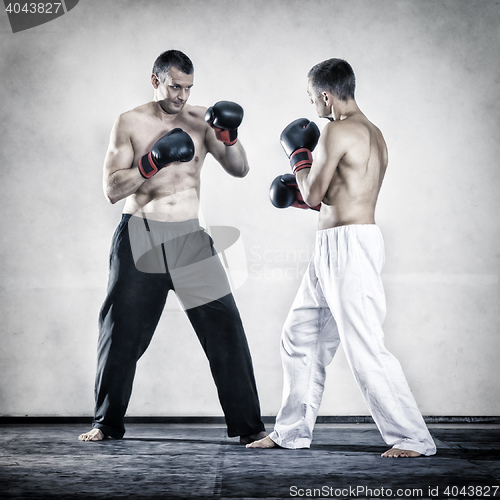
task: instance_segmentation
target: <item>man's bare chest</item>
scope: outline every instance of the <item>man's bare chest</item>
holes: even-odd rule
[[[162,137],[177,127],[188,133],[195,145],[195,155],[202,159],[206,154],[206,149],[204,144],[205,128],[204,124],[201,126],[193,120],[185,120],[181,119],[166,123],[161,120],[152,118],[138,121],[130,137],[136,161],[151,150],[156,142]]]

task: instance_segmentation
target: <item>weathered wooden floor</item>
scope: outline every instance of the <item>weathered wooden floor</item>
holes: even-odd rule
[[[303,498],[389,498],[496,498],[500,498],[500,474],[500,427],[493,425],[429,426],[439,449],[435,457],[412,459],[382,459],[379,454],[387,449],[374,425],[316,425],[313,446],[308,450],[249,450],[240,445],[237,439],[226,438],[224,427],[219,425],[135,424],[128,426],[124,440],[87,443],[77,441],[77,435],[89,428],[75,425],[0,425],[0,498],[53,498],[58,499],[93,498],[262,499]]]

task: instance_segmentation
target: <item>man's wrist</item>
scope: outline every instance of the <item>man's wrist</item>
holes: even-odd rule
[[[301,148],[295,151],[294,151],[290,158],[290,163],[293,173],[295,174],[299,171],[304,168],[311,168],[313,160],[311,151],[306,148]]]
[[[216,129],[216,136],[218,140],[222,142],[225,146],[233,146],[238,141],[237,130],[237,129],[233,130],[223,129]]]

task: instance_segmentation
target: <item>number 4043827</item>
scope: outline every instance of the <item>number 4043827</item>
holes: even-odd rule
[[[6,8],[6,12],[10,14],[57,14],[60,9],[62,9],[62,2],[17,2],[15,3],[9,3]]]

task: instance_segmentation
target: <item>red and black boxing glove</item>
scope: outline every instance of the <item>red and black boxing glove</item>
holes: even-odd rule
[[[148,179],[157,173],[158,171],[174,162],[187,162],[193,159],[195,151],[195,146],[190,136],[180,128],[175,128],[157,141],[150,152],[140,158],[138,165],[139,171],[144,178]]]
[[[242,107],[236,103],[228,101],[219,101],[207,110],[205,116],[205,120],[215,131],[216,136],[219,141],[223,142],[226,146],[230,146],[236,143],[238,135],[237,129],[241,124],[244,112]]]
[[[284,208],[293,207],[303,209],[310,209],[319,211],[321,207],[321,204],[311,208],[303,199],[302,195],[298,187],[295,175],[291,174],[284,174],[275,178],[270,187],[270,198],[273,205],[278,208]]]
[[[320,135],[319,129],[315,123],[304,118],[300,118],[290,123],[283,131],[280,137],[280,141],[289,159],[292,168],[293,174],[304,168],[310,168],[313,160],[312,153],[318,142]]]

